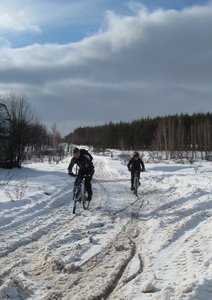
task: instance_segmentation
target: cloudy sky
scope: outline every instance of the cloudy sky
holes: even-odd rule
[[[0,0],[0,95],[19,91],[25,94],[42,122],[51,127],[55,122],[63,135],[67,134],[79,126],[98,125],[113,121],[129,121],[145,117],[180,113],[207,112],[212,110],[212,1],[196,0],[145,0],[141,1],[109,0]]]

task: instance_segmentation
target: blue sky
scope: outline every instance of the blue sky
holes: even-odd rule
[[[211,111],[212,90],[210,80],[212,73],[211,62],[212,1],[172,0],[149,0],[139,1],[104,0],[1,0],[0,5],[1,18],[0,23],[0,86],[1,96],[14,91],[24,92],[40,117],[49,127],[55,122],[64,135],[79,126],[102,124],[111,121],[129,121],[143,117],[186,112],[190,113]]]
[[[31,18],[36,20],[39,23],[34,25],[39,27],[40,31],[32,30],[13,31],[9,29],[5,31],[5,38],[9,40],[13,47],[21,47],[35,43],[39,43],[43,44],[48,43],[53,43],[62,44],[79,41],[98,32],[101,27],[107,11],[112,11],[118,14],[125,16],[133,15],[134,12],[131,9],[131,3],[136,2],[141,4],[148,8],[151,12],[158,8],[179,10],[194,5],[203,5],[209,2],[206,0],[152,0],[136,1],[114,0],[59,0],[46,0],[42,1],[38,0],[31,0],[25,1],[21,0],[17,1],[13,0],[13,1],[8,0],[2,2],[17,3],[19,4],[8,6],[8,11],[6,5],[3,11],[8,14],[17,12],[26,11],[29,17],[34,15],[34,9],[37,16]],[[55,9],[59,13],[55,14]],[[45,20],[45,14],[47,15]]]

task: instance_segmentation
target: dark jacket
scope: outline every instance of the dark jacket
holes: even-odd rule
[[[143,171],[141,172],[145,171],[145,167],[143,162],[141,158],[137,159],[137,160],[134,158],[130,159],[130,160],[127,166],[129,170],[129,171],[133,172],[138,171]]]
[[[80,154],[79,158],[77,159],[74,157],[72,158],[70,163],[68,167],[68,172],[71,173],[72,173],[73,166],[76,164],[78,165],[79,169],[84,171],[88,174],[93,174],[94,172],[94,166],[91,160],[86,156]]]

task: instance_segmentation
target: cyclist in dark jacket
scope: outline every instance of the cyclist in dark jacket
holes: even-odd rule
[[[137,152],[135,152],[133,156],[130,160],[127,165],[128,169],[131,173],[131,190],[134,190],[134,185],[133,187],[134,181],[135,172],[138,172],[138,177],[140,180],[140,172],[141,172],[145,171],[145,167],[143,162],[141,158],[139,157],[139,153]],[[140,181],[139,184],[140,186]]]
[[[69,175],[74,176],[76,176],[75,184],[80,180],[82,180],[85,176],[85,187],[88,194],[88,200],[90,201],[92,198],[92,191],[91,180],[94,173],[94,166],[91,160],[88,155],[84,155],[83,152],[84,151],[81,151],[77,148],[76,147],[73,151],[73,156],[70,163],[68,167],[68,171]],[[79,168],[79,170],[77,175],[76,175],[72,172],[73,166],[76,164]]]

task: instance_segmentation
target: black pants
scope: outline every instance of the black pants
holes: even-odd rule
[[[91,182],[93,174],[92,174],[88,171],[86,169],[84,170],[85,169],[80,169],[76,178],[75,183],[76,184],[80,181],[85,177],[85,188],[88,194],[88,196],[92,196],[92,189]]]
[[[140,180],[140,172],[142,171],[138,170],[135,170],[137,171],[131,171],[131,187],[135,186],[134,185],[134,180],[135,174],[136,172],[138,177]]]

